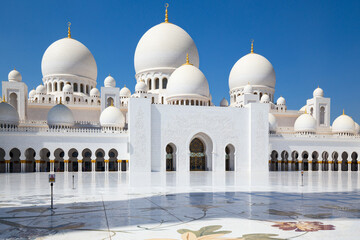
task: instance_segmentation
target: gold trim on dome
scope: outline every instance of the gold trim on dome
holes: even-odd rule
[[[70,25],[71,27],[71,22],[66,23],[68,24],[68,38],[71,38],[71,32]]]

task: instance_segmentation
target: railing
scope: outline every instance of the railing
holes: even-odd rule
[[[108,129],[96,128],[59,128],[39,127],[11,127],[3,126],[1,127],[0,128],[0,132],[22,132],[20,133],[29,132],[39,132],[60,133],[91,133],[102,134],[123,133],[127,133],[128,131],[127,129],[123,129],[117,128],[112,129],[106,128]]]

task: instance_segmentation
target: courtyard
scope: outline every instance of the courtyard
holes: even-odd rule
[[[227,172],[223,173],[207,172],[175,173],[177,172],[133,174],[122,172],[109,172],[57,173],[54,185],[54,209],[50,209],[50,185],[48,181],[48,173],[22,173],[0,174],[0,239],[7,239],[224,239],[358,239],[360,218],[360,173],[354,172],[313,171],[304,173],[303,181],[300,172],[272,172],[249,175],[245,173]]]

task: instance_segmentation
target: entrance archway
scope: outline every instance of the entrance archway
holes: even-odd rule
[[[235,167],[234,164],[234,155],[235,149],[233,145],[230,144],[225,147],[225,170],[228,171],[234,171]]]
[[[203,142],[198,138],[195,138],[191,141],[190,146],[190,171],[205,171],[206,166],[205,151],[205,146]]]
[[[168,144],[166,147],[166,171],[175,171],[176,169],[176,160],[175,155],[176,149],[174,145],[172,144]]]

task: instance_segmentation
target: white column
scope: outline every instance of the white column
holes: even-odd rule
[[[283,170],[282,167],[282,160],[281,159],[277,161],[278,168],[277,171],[282,171]]]
[[[105,172],[108,172],[109,170],[109,160],[104,159],[106,160],[104,160],[105,166]]]
[[[339,172],[342,171],[341,168],[342,161],[338,161],[338,170]]]
[[[351,160],[349,161],[348,162],[348,172],[351,172],[352,160]]]
[[[6,173],[10,173],[10,160],[5,160],[5,171]]]
[[[68,172],[69,170],[68,166],[69,162],[69,160],[64,160],[64,172]]]
[[[117,160],[117,164],[118,172],[122,171],[121,170],[121,160]]]
[[[308,171],[312,171],[313,170],[312,167],[312,160],[308,160]]]
[[[298,160],[299,171],[302,171],[304,169],[303,166],[303,160]]]
[[[54,170],[55,160],[50,160],[50,172],[54,172]]]
[[[126,162],[126,170],[124,171],[129,171],[129,160],[125,160]]]
[[[357,161],[358,167],[358,171],[360,171],[360,160]]]
[[[81,159],[76,160],[78,161],[78,172],[82,172],[82,166],[83,160]]]
[[[21,168],[21,173],[27,172],[26,171],[26,160],[20,160]]]
[[[96,171],[96,160],[94,159],[92,160],[91,161],[91,171],[94,172]]]
[[[41,160],[35,160],[36,166],[36,170],[35,168],[36,172],[40,172],[40,166],[41,162],[40,164]]]

